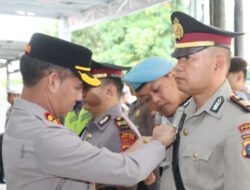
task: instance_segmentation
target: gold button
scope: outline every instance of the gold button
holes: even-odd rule
[[[138,109],[137,109],[134,114],[135,117],[140,117],[141,113],[142,112]]]
[[[184,136],[188,136],[189,135],[189,131],[186,127],[183,132]]]
[[[198,157],[198,153],[196,152],[194,153],[193,154],[193,158],[197,158]]]
[[[89,133],[86,135],[87,139],[91,139],[92,137],[92,135],[93,134]]]

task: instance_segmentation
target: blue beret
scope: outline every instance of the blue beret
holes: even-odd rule
[[[159,57],[150,57],[152,58],[148,58],[143,61],[139,63],[130,70],[123,78],[126,83],[134,88],[135,92],[136,91],[144,84],[157,79],[167,74],[172,70],[173,66],[171,62],[163,58]]]

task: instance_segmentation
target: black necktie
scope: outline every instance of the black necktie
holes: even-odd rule
[[[184,122],[186,117],[186,115],[184,112],[181,117],[180,121],[178,125],[178,130],[176,135],[176,139],[174,143],[173,144],[173,152],[172,169],[174,178],[176,187],[177,190],[185,190],[185,189],[181,176],[179,166],[179,153],[180,137],[180,133],[183,127]]]

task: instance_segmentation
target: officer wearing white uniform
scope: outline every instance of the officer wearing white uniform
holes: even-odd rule
[[[22,75],[24,86],[21,98],[14,103],[13,111],[8,123],[4,137],[3,144],[3,159],[7,182],[7,189],[14,190],[56,190],[54,189],[67,190],[71,189],[78,190],[85,190],[90,188],[89,181],[101,183],[123,185],[132,185],[147,177],[152,170],[161,162],[164,156],[165,146],[170,144],[174,136],[174,130],[171,128],[164,128],[158,127],[154,135],[155,139],[135,151],[127,152],[123,154],[112,153],[106,149],[99,149],[86,142],[81,140],[74,132],[60,124],[58,117],[63,116],[72,109],[76,102],[81,100],[82,96],[82,84],[96,86],[100,85],[100,81],[90,75],[91,51],[81,46],[62,40],[42,34],[36,33],[32,37],[25,49],[25,55],[21,58],[20,69]]]
[[[176,81],[179,89],[191,95],[192,97],[189,104],[184,110],[179,123],[179,132],[173,146],[173,171],[175,182],[163,178],[161,189],[196,190],[248,190],[250,185],[249,174],[250,176],[250,124],[249,105],[236,96],[233,96],[232,91],[226,79],[226,75],[230,65],[230,44],[233,37],[241,35],[241,33],[223,31],[217,28],[208,26],[203,24],[186,14],[181,12],[174,12],[171,17],[173,27],[176,37],[176,48],[172,56],[178,59],[176,68]]]

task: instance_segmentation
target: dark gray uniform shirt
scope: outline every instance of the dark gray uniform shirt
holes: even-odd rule
[[[112,151],[113,152],[121,152],[125,151],[125,149],[131,146],[137,139],[138,138],[135,125],[134,125],[122,111],[121,106],[121,104],[117,104],[108,111],[98,118],[90,122],[87,126],[83,134],[83,139],[94,145],[101,148],[104,147]]]

